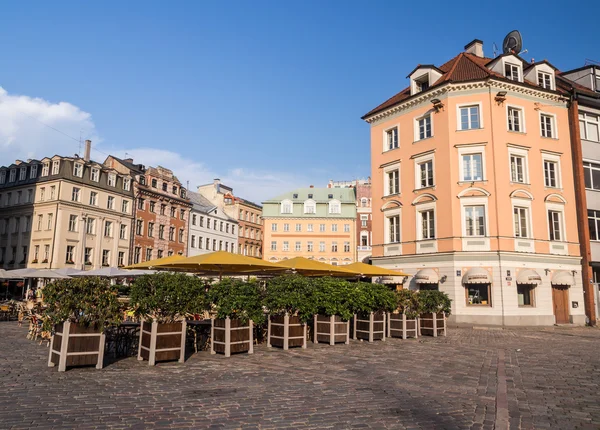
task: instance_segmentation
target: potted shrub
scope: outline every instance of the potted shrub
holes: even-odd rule
[[[446,335],[446,317],[451,313],[451,301],[445,293],[435,290],[424,290],[417,293],[419,304],[419,318],[420,334],[436,337],[441,334]]]
[[[266,285],[265,298],[265,305],[269,315],[268,319],[267,342],[268,347],[274,346],[281,347],[286,351],[290,347],[299,347],[306,348],[307,321],[315,314],[314,298],[312,292],[312,284],[309,278],[298,275],[284,275],[269,280]]]
[[[315,304],[314,326],[313,341],[317,343],[321,342],[333,345],[336,343],[349,343],[350,328],[349,322],[354,312],[353,292],[349,282],[342,279],[328,277],[312,278]]]
[[[240,353],[244,352],[253,353],[253,331],[254,323],[262,324],[265,318],[262,303],[262,293],[256,280],[245,282],[239,279],[225,278],[210,287],[208,293],[209,300],[212,305],[215,316],[212,320],[211,333],[211,354],[221,353],[228,357],[233,353]]]
[[[186,324],[185,319],[186,315],[201,312],[206,309],[206,296],[202,281],[198,278],[181,273],[161,272],[154,274],[139,276],[131,286],[130,293],[130,305],[135,309],[135,313],[141,320],[138,355],[138,360],[147,360],[152,367],[157,361],[179,360],[182,364],[185,358]]]
[[[397,308],[395,312],[388,313],[388,336],[391,337],[406,339],[409,337],[418,337],[418,326],[419,304],[418,298],[416,293],[408,289],[403,289],[396,292]]]
[[[394,310],[397,306],[397,301],[394,292],[384,285],[364,282],[358,282],[353,284],[354,296],[354,323],[353,338],[370,341],[379,340],[385,341],[386,319],[386,313]]]
[[[95,365],[99,369],[103,367],[103,361],[105,341],[104,331],[106,327],[118,324],[121,320],[122,314],[120,305],[117,299],[117,289],[108,280],[95,277],[89,278],[77,278],[58,280],[49,284],[44,287],[44,300],[46,307],[43,314],[45,331],[52,330],[48,366],[58,365],[58,371],[65,371],[66,367],[82,365]]]

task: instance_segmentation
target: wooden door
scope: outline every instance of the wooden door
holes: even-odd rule
[[[570,323],[569,313],[568,292],[568,288],[563,286],[552,286],[553,309],[557,325],[558,324],[566,324]]]

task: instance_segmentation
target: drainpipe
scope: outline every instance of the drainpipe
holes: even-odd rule
[[[494,167],[493,171],[494,189],[494,197],[496,212],[497,252],[499,266],[500,278],[501,306],[501,310],[502,328],[505,324],[504,289],[503,273],[502,264],[500,246],[499,215],[498,217],[498,197],[496,167],[495,159],[494,128],[493,118],[494,116],[492,111],[494,102],[492,94],[492,89],[490,85],[489,89],[490,123],[492,132],[490,141],[491,151],[493,155],[493,163]]]

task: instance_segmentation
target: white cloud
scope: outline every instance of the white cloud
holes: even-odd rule
[[[102,162],[108,153],[124,158],[133,157],[135,162],[151,166],[160,165],[171,169],[184,185],[189,181],[189,188],[194,191],[198,185],[209,183],[215,178],[220,178],[223,183],[233,188],[236,195],[258,203],[265,200],[296,188],[309,185],[308,177],[299,177],[287,171],[263,171],[239,167],[220,170],[226,166],[211,166],[192,160],[187,156],[171,151],[145,147],[122,149],[103,143],[90,114],[67,102],[54,103],[40,98],[10,94],[0,86],[0,165],[9,165],[17,159],[40,158],[56,154],[68,156],[79,152],[81,156],[84,148],[79,149],[79,143],[63,134],[68,135],[78,139],[80,135],[93,141],[92,158]],[[326,180],[313,184],[317,186],[325,186]]]
[[[27,96],[9,94],[4,88],[0,87],[0,158],[3,164],[10,164],[17,159],[40,158],[58,153],[62,155],[70,155],[76,153],[79,148],[78,142],[50,128],[55,128],[68,135],[78,139],[81,134],[97,141],[99,140],[90,114],[67,102],[54,103],[38,98],[34,98]]]

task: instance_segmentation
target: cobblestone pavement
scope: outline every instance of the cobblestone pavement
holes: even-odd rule
[[[238,355],[228,359],[203,352],[191,356],[185,364],[167,363],[151,368],[133,358],[124,359],[99,370],[92,368],[76,368],[63,373],[47,366],[47,348],[25,339],[26,330],[11,322],[0,322],[0,428],[146,428],[153,427],[188,428],[419,428],[551,428],[555,429],[600,428],[600,330],[589,328],[553,328],[534,330],[494,330],[450,329],[447,338],[408,340],[390,339],[372,344],[354,341],[349,345],[309,345],[308,349],[285,351],[258,346],[254,355]]]

